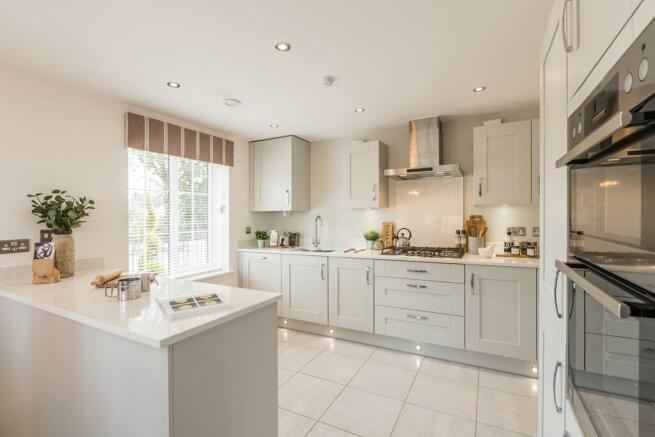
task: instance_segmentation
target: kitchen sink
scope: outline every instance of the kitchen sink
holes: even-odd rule
[[[327,249],[307,248],[297,248],[293,250],[304,252],[322,253],[326,253],[333,252],[336,250],[332,249]]]

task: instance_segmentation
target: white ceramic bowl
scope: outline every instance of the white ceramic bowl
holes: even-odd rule
[[[489,246],[482,248],[478,248],[479,255],[483,258],[490,258],[492,257],[494,253],[494,249],[493,245],[489,245]]]

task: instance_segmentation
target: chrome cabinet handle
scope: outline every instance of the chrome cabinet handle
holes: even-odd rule
[[[418,284],[408,284],[410,283],[406,284],[407,287],[414,288],[426,289],[427,287],[426,285]]]
[[[563,8],[560,22],[562,27],[562,39],[563,43],[566,53],[572,52],[573,48],[572,44],[569,43],[568,38],[567,26],[568,16],[568,9],[567,7],[571,0],[564,0]]]
[[[553,400],[556,410],[557,414],[562,412],[562,404],[558,405],[557,400],[556,391],[556,387],[557,375],[562,372],[560,372],[562,368],[562,364],[559,360],[555,367],[555,369],[553,375],[552,383],[553,395]]]
[[[286,206],[288,207],[290,204],[290,190],[286,189],[288,190],[285,190],[285,198]]]
[[[377,198],[376,190],[377,186],[375,183],[372,188],[372,201],[375,202]]]
[[[325,280],[325,264],[323,263],[321,263],[321,279],[324,280]]]
[[[482,178],[479,178],[478,183],[478,196],[481,197],[482,197]]]
[[[367,266],[366,271],[366,282],[369,286],[371,284],[370,279],[370,274],[371,270],[370,266]]]
[[[576,290],[577,286],[575,282],[571,282],[571,292],[570,296],[571,300],[568,311],[568,318],[571,319],[573,312],[575,301]]]
[[[414,273],[427,273],[427,270],[421,269],[407,269],[407,272]]]
[[[563,314],[560,312],[557,299],[557,291],[558,281],[560,273],[560,272],[559,268],[556,272],[556,274],[554,284],[554,289],[553,293],[554,297],[554,302],[556,314],[559,319],[562,319]]]
[[[472,295],[475,294],[475,284],[474,280],[475,278],[475,274],[473,273],[472,272],[470,280],[471,292]]]
[[[263,260],[265,260],[269,259],[265,256],[264,256],[259,259]]]
[[[428,317],[424,316],[407,313],[406,316],[409,318],[416,320],[428,320]]]

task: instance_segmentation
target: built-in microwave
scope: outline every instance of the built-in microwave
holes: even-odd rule
[[[557,161],[557,165],[569,167],[569,260],[557,261],[557,269],[568,278],[567,310],[568,384],[567,397],[585,434],[591,436],[634,437],[655,436],[655,24],[651,23],[635,41],[589,97],[568,119],[568,152]]]

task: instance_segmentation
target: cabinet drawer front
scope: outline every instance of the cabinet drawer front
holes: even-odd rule
[[[635,339],[655,341],[655,320],[642,318],[639,319],[631,317],[624,319],[620,319],[608,311],[594,298],[585,294],[585,331],[590,333]]]
[[[389,307],[403,308],[438,313],[464,316],[464,285],[455,283],[415,280],[381,277],[376,277],[375,288],[376,304]]]
[[[412,310],[408,310],[381,306],[376,306],[375,331],[378,334],[408,339],[417,342],[435,344],[459,348],[464,348],[464,321],[463,317]]]
[[[464,265],[460,264],[425,262],[417,262],[397,261],[375,260],[375,270],[376,276],[380,276],[396,278],[416,279],[423,280],[459,283],[464,283]]]

